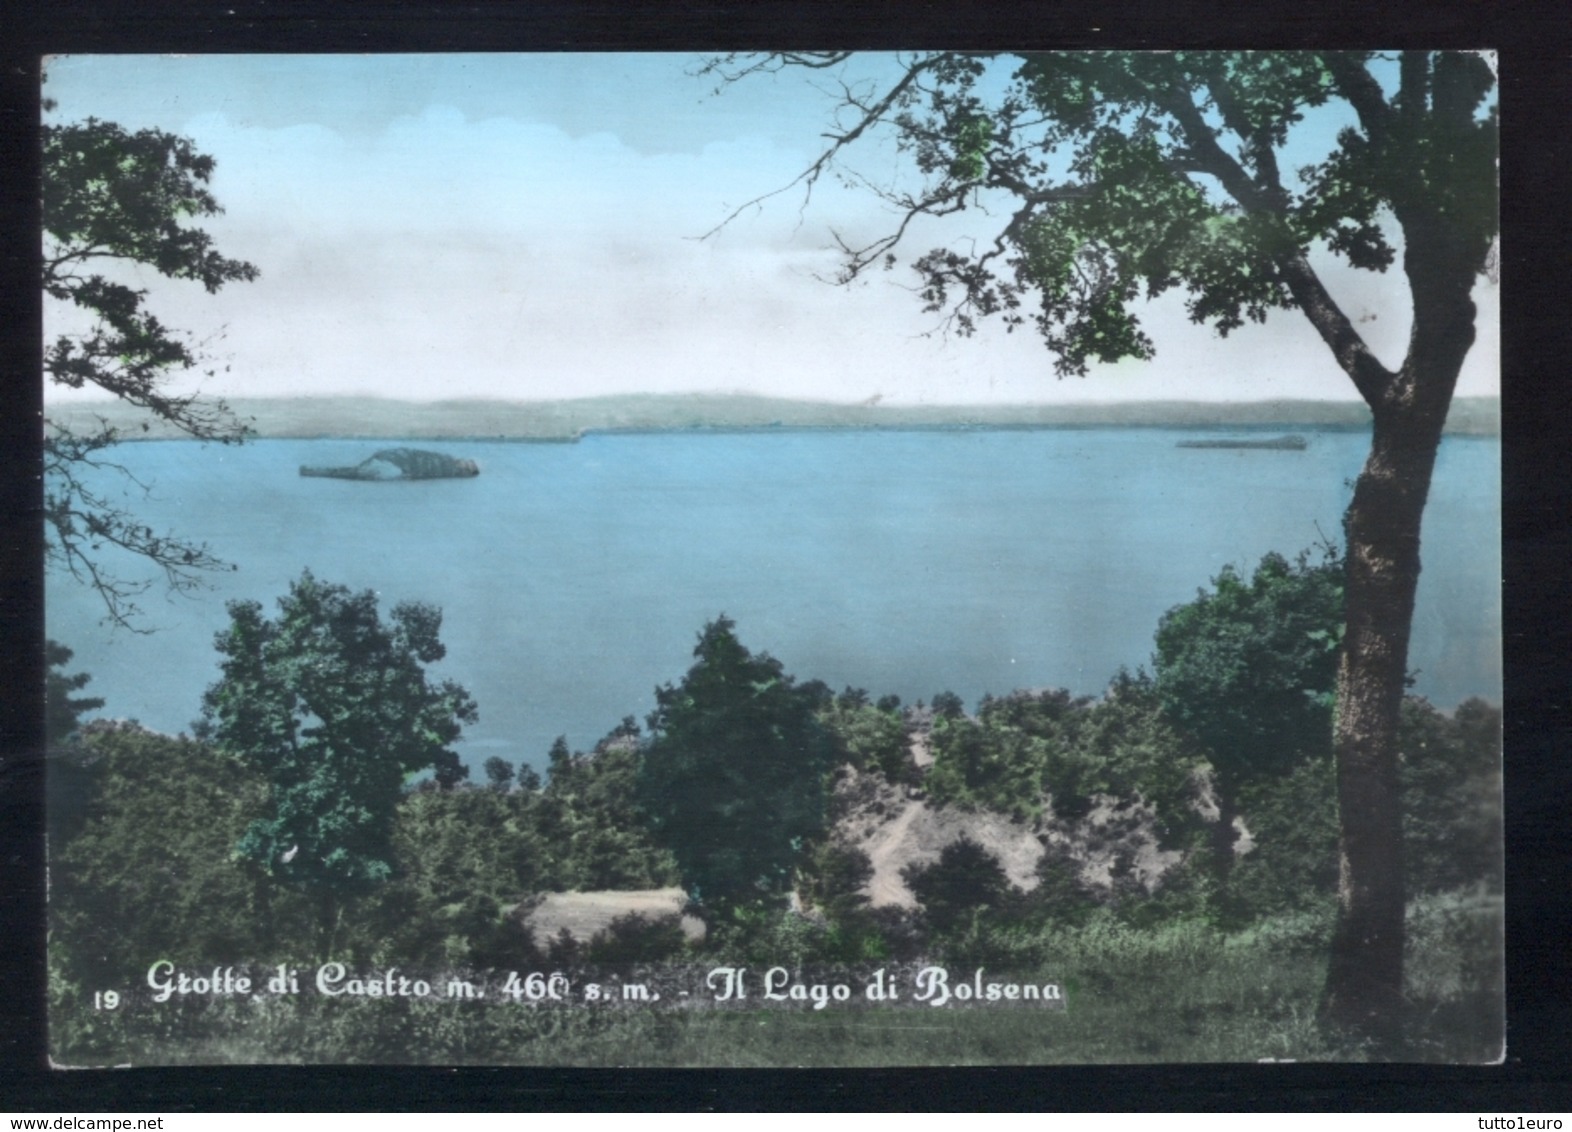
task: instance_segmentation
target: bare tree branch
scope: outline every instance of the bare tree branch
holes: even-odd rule
[[[827,135],[831,143],[811,165],[789,183],[752,199],[739,206],[700,238],[707,239],[726,227],[741,214],[800,185],[806,189],[805,200],[821,176],[833,163],[840,152],[855,142],[870,129],[884,120],[884,115],[903,98],[923,71],[932,64],[930,60],[917,60],[896,84],[872,105],[864,108],[859,120],[847,132]],[[840,56],[822,64],[795,63],[795,56],[787,56],[778,65],[767,68],[773,71],[789,65],[808,65],[829,66],[841,61],[846,53],[833,53]],[[729,81],[766,69],[762,63],[739,71]]]

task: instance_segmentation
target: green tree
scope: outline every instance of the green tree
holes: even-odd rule
[[[1282,912],[1327,910],[1336,897],[1338,873],[1335,776],[1329,752],[1309,757],[1283,774],[1253,781],[1242,788],[1239,802],[1254,843],[1249,852],[1239,857],[1222,900],[1224,917],[1239,923]]]
[[[502,793],[509,792],[515,780],[515,770],[511,764],[498,756],[493,756],[486,759],[483,766],[489,785],[492,789]]]
[[[944,847],[936,861],[909,865],[902,870],[902,877],[921,906],[932,929],[942,934],[956,929],[974,912],[985,909],[1000,910],[1011,903],[1014,892],[998,858],[973,840],[964,836]]]
[[[117,985],[142,975],[151,961],[165,957],[184,966],[266,961],[277,932],[286,940],[294,915],[287,902],[273,901],[265,879],[236,859],[233,848],[245,829],[266,807],[267,787],[254,769],[202,742],[150,732],[132,723],[97,721],[84,726],[80,740],[92,771],[85,822],[70,840],[50,845],[50,963],[78,987]]]
[[[394,607],[389,626],[380,621],[375,593],[321,583],[307,570],[279,602],[279,618],[266,620],[259,602],[230,602],[231,625],[215,637],[223,676],[203,696],[204,729],[216,743],[265,777],[271,792],[268,814],[250,825],[237,850],[276,878],[311,892],[317,901],[320,955],[329,953],[345,900],[376,888],[394,873],[392,838],[395,811],[409,777],[432,769],[439,783],[450,786],[468,773],[450,746],[477,716],[472,698],[455,682],[429,682],[425,667],[446,655],[439,638],[441,611],[427,605],[405,602]]]
[[[336,955],[367,963],[392,963],[429,968],[490,966],[522,961],[529,947],[522,925],[511,913],[539,890],[550,851],[537,826],[537,796],[521,791],[505,792],[463,784],[444,791],[429,781],[403,795],[394,814],[392,841],[394,876],[360,901],[346,917]]]
[[[810,689],[798,688],[779,662],[766,654],[753,655],[736,639],[733,621],[722,617],[704,627],[693,655],[698,659],[679,685],[658,688],[656,710],[649,718],[652,737],[643,759],[638,789],[657,839],[672,850],[691,900],[709,920],[724,919],[734,911],[778,906],[792,889],[795,869],[826,828],[827,777],[837,761],[834,743],[815,713],[819,700]]]
[[[917,769],[909,750],[910,737],[898,697],[883,696],[877,704],[870,703],[866,691],[848,688],[844,693],[829,700],[820,710],[820,720],[832,733],[842,751],[844,760],[859,771],[866,768],[879,770],[892,785],[916,781]]]
[[[1332,697],[1337,667],[1337,633],[1342,622],[1344,571],[1331,550],[1318,564],[1303,555],[1293,564],[1277,553],[1265,556],[1248,582],[1229,566],[1213,579],[1214,590],[1165,613],[1155,634],[1155,692],[1167,716],[1198,742],[1207,753],[1218,812],[1213,845],[1219,880],[1225,885],[1234,860],[1242,793],[1253,783],[1285,775],[1307,759],[1329,754],[1332,740]]]
[[[935,759],[925,779],[925,787],[936,801],[997,810],[1019,821],[1032,821],[1041,816],[1045,774],[1049,760],[1050,740],[997,720],[985,722],[960,715],[939,715],[935,718],[928,740]]]
[[[927,949],[937,951],[952,962],[1009,968],[1040,963],[1041,934],[1028,922],[1033,903],[1012,886],[997,857],[976,842],[964,836],[946,846],[935,861],[905,866],[901,875],[922,908],[917,924],[927,933]]]
[[[1162,710],[1151,677],[1143,671],[1134,675],[1122,670],[1111,681],[1102,698],[1082,709],[1063,713],[1057,726],[1064,738],[1052,747],[1045,781],[1058,818],[1075,821],[1090,812],[1098,795],[1125,801],[1142,801],[1151,807],[1158,839],[1165,848],[1191,848],[1200,822],[1196,804],[1198,795],[1196,772],[1205,759],[1192,739],[1176,729]]]
[[[1397,736],[1419,563],[1421,522],[1440,439],[1461,366],[1476,337],[1473,286],[1488,268],[1497,226],[1497,121],[1491,60],[1475,52],[1156,51],[1029,54],[1005,57],[940,52],[903,56],[898,74],[884,87],[845,80],[838,122],[824,151],[798,178],[809,189],[863,139],[887,127],[920,175],[918,182],[848,176],[883,196],[896,215],[887,235],[843,246],[847,282],[894,260],[894,251],[930,217],[971,212],[992,229],[964,245],[938,248],[916,260],[922,299],[964,335],[992,315],[1015,327],[1031,319],[1063,374],[1085,374],[1089,363],[1151,357],[1155,348],[1139,322],[1138,303],[1169,292],[1183,294],[1191,319],[1225,333],[1280,308],[1306,317],[1372,412],[1372,444],[1345,518],[1346,621],[1339,673],[1336,743],[1341,861],[1339,912],[1323,1006],[1325,1019],[1384,1040],[1396,1038],[1402,999],[1404,901]],[[1399,261],[1410,288],[1413,320],[1406,355],[1395,369],[1377,359],[1311,259],[1320,247],[1360,270],[1383,271]],[[837,70],[847,53],[813,52],[718,58],[704,69],[725,81],[792,68]],[[1307,114],[1327,106],[1346,111],[1350,121],[1318,163],[1307,164],[1289,148]],[[1284,158],[1302,166],[1298,180],[1285,175]]]
[[[73,693],[82,690],[92,679],[87,673],[66,674],[63,670],[74,655],[71,649],[50,639],[45,646],[46,678],[46,734],[51,744],[60,742],[76,732],[82,716],[103,707],[105,701],[96,697],[75,697]]]
[[[557,891],[656,888],[676,883],[676,867],[669,853],[654,842],[649,819],[638,798],[642,753],[637,722],[630,715],[588,753],[570,751],[564,738],[558,737],[548,754],[548,780],[540,795],[539,826],[552,854],[547,878],[549,887]]]
[[[74,696],[92,679],[85,673],[67,674],[64,670],[73,657],[72,649],[50,639],[45,646],[46,673],[45,716],[47,750],[46,773],[46,806],[48,835],[51,852],[56,852],[81,827],[94,778],[94,755],[79,742],[81,717],[104,706],[102,698]]]
[[[182,221],[223,211],[207,187],[216,163],[186,139],[156,130],[128,131],[113,123],[90,119],[81,123],[43,126],[43,290],[70,329],[45,344],[44,370],[49,381],[72,390],[95,387],[194,437],[226,443],[241,441],[246,430],[223,403],[169,390],[169,379],[200,364],[201,356],[185,335],[164,325],[146,306],[147,291],[131,284],[132,268],[149,268],[168,279],[194,281],[211,293],[231,282],[256,279],[256,267],[218,254],[208,233]],[[139,611],[135,600],[154,583],[118,572],[111,551],[125,551],[155,566],[170,590],[188,591],[200,585],[202,572],[229,567],[204,546],[151,528],[118,503],[96,478],[104,472],[121,470],[105,454],[122,436],[108,423],[78,433],[50,418],[44,440],[46,549],[50,561],[97,590],[112,624],[133,628]]]
[[[1465,700],[1448,717],[1420,697],[1405,698],[1401,739],[1406,861],[1410,891],[1424,893],[1482,884],[1499,891],[1502,881],[1501,710],[1478,699]]]

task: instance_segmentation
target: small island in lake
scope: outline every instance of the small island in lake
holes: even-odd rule
[[[440,453],[410,448],[393,448],[379,451],[357,465],[335,467],[302,465],[299,470],[302,476],[371,481],[416,480],[473,477],[479,474],[478,466],[473,460],[448,456]]]
[[[1182,440],[1177,443],[1177,447],[1184,448],[1219,449],[1255,449],[1301,451],[1307,449],[1309,443],[1304,436],[1294,434],[1262,439],[1228,439]]]

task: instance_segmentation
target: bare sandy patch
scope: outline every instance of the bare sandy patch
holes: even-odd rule
[[[565,928],[579,942],[587,942],[597,933],[606,930],[615,918],[636,913],[650,919],[680,913],[686,902],[686,894],[680,887],[650,890],[612,890],[554,893],[547,894],[525,921],[540,943],[555,937]],[[689,915],[681,915],[681,924],[685,935],[691,940],[703,939],[705,929],[701,920]]]

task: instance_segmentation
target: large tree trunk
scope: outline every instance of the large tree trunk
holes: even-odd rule
[[[1397,734],[1406,677],[1411,623],[1420,571],[1420,528],[1442,430],[1461,366],[1474,337],[1473,267],[1440,230],[1429,240],[1416,224],[1406,229],[1405,265],[1413,291],[1415,318],[1407,360],[1383,396],[1374,403],[1372,448],[1346,516],[1346,628],[1338,678],[1335,741],[1340,825],[1339,910],[1322,1007],[1323,1018],[1339,1029],[1373,1042],[1377,1055],[1393,1056],[1401,1053],[1405,906]]]
[[[1418,580],[1420,521],[1435,455],[1435,443],[1405,436],[1403,427],[1377,424],[1369,458],[1344,522],[1347,545],[1346,628],[1338,678],[1335,741],[1340,828],[1339,918],[1333,940],[1323,1013],[1335,1025],[1387,1048],[1400,1037],[1404,935],[1402,824],[1398,780],[1397,724],[1405,683],[1410,627]]]

